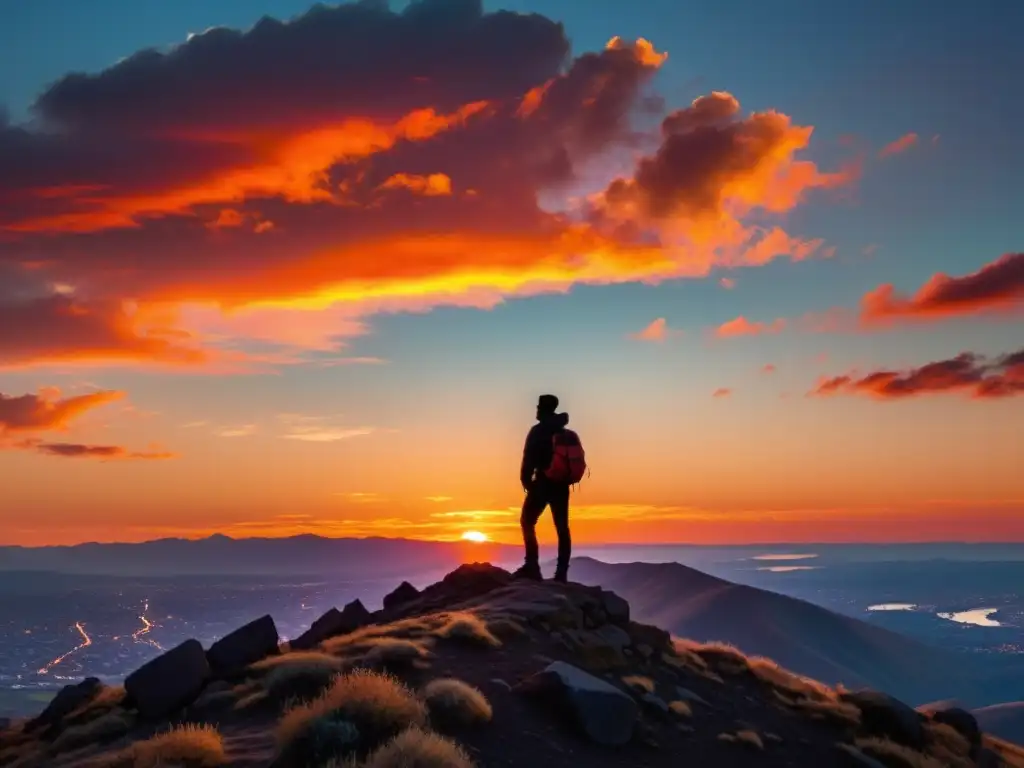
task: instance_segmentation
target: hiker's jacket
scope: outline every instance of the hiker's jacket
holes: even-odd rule
[[[536,472],[539,476],[550,466],[552,458],[552,438],[555,433],[564,430],[568,423],[570,416],[566,413],[547,415],[530,429],[525,442],[521,467],[521,483],[525,486],[529,486]]]

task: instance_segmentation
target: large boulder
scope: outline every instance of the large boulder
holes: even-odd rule
[[[190,639],[150,661],[128,676],[125,681],[126,703],[135,707],[143,717],[156,719],[165,717],[194,701],[202,690],[210,674],[210,668],[205,650],[197,640]]]
[[[351,633],[371,622],[371,615],[358,598],[346,605],[342,611],[332,608],[314,622],[307,631],[289,643],[292,650],[309,650],[325,640],[337,636]]]
[[[407,581],[403,581],[396,589],[384,597],[383,602],[383,606],[384,610],[391,610],[410,602],[418,597],[420,593],[414,586]]]
[[[982,733],[976,718],[969,712],[959,707],[937,710],[932,713],[932,719],[936,722],[948,725],[960,733],[970,743],[972,756],[981,748],[982,740]]]
[[[211,670],[215,675],[227,676],[240,672],[251,664],[269,656],[279,654],[280,637],[272,617],[267,614],[235,630],[214,643],[207,652],[207,656]]]
[[[841,694],[841,699],[858,707],[862,715],[862,728],[870,734],[891,740],[917,750],[921,749],[925,742],[924,717],[914,709],[888,694],[872,690],[860,690]]]
[[[632,738],[638,715],[638,705],[631,696],[607,682],[565,662],[553,662],[542,671],[520,683],[517,690],[554,705],[589,739],[602,745],[619,746],[626,744]]]
[[[24,728],[25,732],[32,732],[53,726],[80,707],[85,705],[95,697],[104,686],[97,677],[89,677],[78,683],[64,686],[38,716],[27,722]]]
[[[461,565],[442,579],[436,587],[441,591],[468,598],[479,596],[508,585],[512,580],[512,575],[504,569],[494,566],[489,563],[479,563]]]
[[[601,594],[604,610],[610,622],[623,626],[629,625],[630,620],[630,607],[627,601],[613,592],[602,590]]]

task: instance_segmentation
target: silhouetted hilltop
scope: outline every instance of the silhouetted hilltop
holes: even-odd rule
[[[921,714],[882,692],[838,690],[788,672],[768,660],[748,658],[729,645],[678,639],[658,627],[635,621],[629,602],[601,587],[516,581],[507,572],[486,564],[462,566],[420,592],[406,581],[385,598],[383,609],[372,614],[358,601],[328,612],[291,643],[281,645],[272,616],[262,616],[205,648],[192,639],[150,661],[127,678],[123,687],[106,687],[93,677],[65,688],[41,714],[0,730],[0,764],[29,768],[156,768],[160,766],[218,766],[290,768],[449,768],[578,765],[593,768],[712,766],[717,768],[826,766],[919,768],[1024,766],[1024,750],[983,734],[971,714],[955,708]]]
[[[329,538],[312,535],[302,535],[284,538],[234,538],[218,534],[202,539],[168,538],[139,543],[88,543],[70,546],[25,547],[0,546],[0,571],[49,571],[77,574],[145,576],[179,576],[199,574],[237,575],[324,575],[369,573],[374,578],[399,578],[412,573],[449,570],[464,560],[464,544],[391,538]],[[509,548],[488,544],[487,555],[498,558]]]
[[[735,584],[675,563],[652,564],[646,563],[608,564],[587,557],[573,560],[573,577],[586,584],[601,584],[628,599],[637,617],[699,642],[715,640],[732,643],[746,653],[769,657],[787,668],[833,685],[868,686],[890,691],[915,704],[952,697],[971,706],[981,706],[1019,697],[1024,690],[1024,665],[1011,659],[982,657],[938,649],[883,628],[827,610],[805,601],[754,587]]]

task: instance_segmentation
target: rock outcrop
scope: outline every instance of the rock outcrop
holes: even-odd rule
[[[277,654],[280,640],[274,620],[270,615],[265,615],[232,632],[215,642],[206,653],[212,672],[218,676],[228,676],[236,674],[252,664],[268,656]]]
[[[207,655],[200,643],[193,639],[188,640],[145,664],[126,678],[125,687],[128,703],[136,708],[143,717],[153,719],[168,717],[181,708],[193,702],[202,690],[211,673]]]

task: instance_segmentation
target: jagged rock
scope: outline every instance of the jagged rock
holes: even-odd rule
[[[559,706],[573,721],[583,734],[596,743],[611,746],[619,746],[627,743],[632,737],[638,714],[638,707],[633,698],[614,686],[578,668],[563,662],[554,662],[541,672],[527,679],[516,688],[522,692],[535,695]]]
[[[631,644],[632,640],[630,636],[625,630],[618,626],[612,624],[608,624],[594,631],[593,635],[611,647],[620,652]]]
[[[24,730],[30,732],[55,725],[72,712],[92,700],[104,686],[97,677],[89,677],[78,683],[64,686],[39,715],[26,723]]]
[[[279,653],[279,635],[272,617],[267,614],[235,630],[214,643],[206,653],[212,671],[218,675],[231,675],[262,659]]]
[[[630,608],[628,602],[614,593],[609,591],[602,590],[601,595],[604,609],[610,622],[623,626],[628,625],[630,620]]]
[[[150,661],[128,676],[125,681],[126,702],[136,707],[142,716],[148,718],[163,718],[195,700],[204,687],[210,673],[210,668],[205,651],[197,640],[190,639]]]
[[[676,689],[677,697],[683,701],[700,704],[704,706],[710,707],[710,704],[698,694],[682,686],[677,686]]]
[[[638,653],[642,653],[639,648],[645,645],[652,649],[652,656],[654,650],[661,652],[671,651],[671,635],[661,628],[636,622],[629,622],[627,630]]]
[[[489,563],[473,563],[462,565],[444,577],[438,586],[448,593],[456,594],[462,597],[473,597],[487,594],[495,590],[506,586],[512,582],[512,575],[504,569],[494,566]]]
[[[924,745],[925,737],[922,715],[909,706],[887,694],[872,690],[861,690],[842,694],[841,699],[858,707],[862,714],[862,726],[864,730],[873,735],[881,736],[914,749],[919,749]]]
[[[410,602],[418,597],[421,593],[416,588],[407,581],[403,581],[396,589],[384,597],[383,602],[383,609],[390,610]]]
[[[932,714],[932,718],[935,722],[949,725],[965,737],[971,746],[972,754],[976,754],[977,750],[981,748],[982,732],[975,717],[969,712],[961,708],[950,708],[937,711]]]
[[[371,623],[371,615],[359,599],[347,604],[342,611],[332,608],[315,621],[306,632],[290,642],[291,648],[295,650],[309,650],[329,638],[353,632],[358,629]]]

